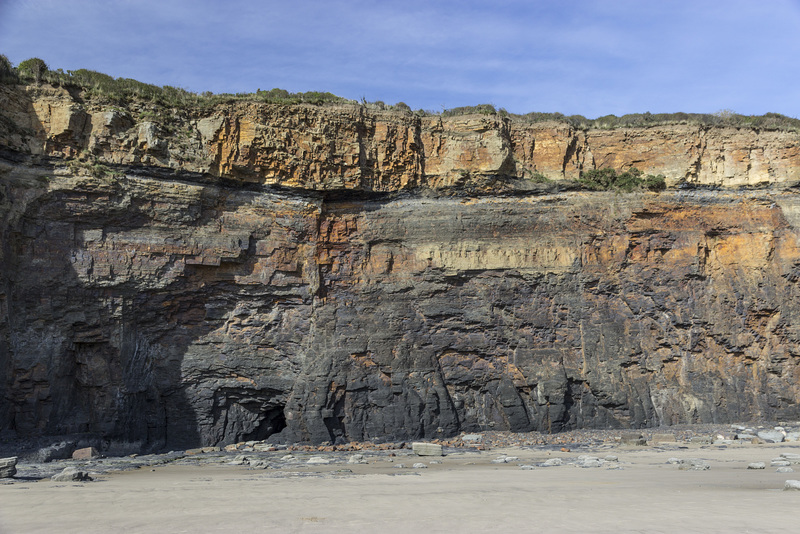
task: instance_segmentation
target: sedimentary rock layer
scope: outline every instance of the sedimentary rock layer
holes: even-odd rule
[[[226,443],[272,436],[310,441],[432,437],[479,429],[558,430],[579,427],[619,427],[800,416],[800,306],[798,296],[800,198],[791,190],[719,192],[694,190],[639,194],[573,192],[505,198],[407,196],[343,200],[305,192],[127,175],[95,177],[60,166],[5,163],[2,167],[2,253],[0,267],[0,426],[22,435],[86,433],[153,446]]]
[[[124,109],[103,103],[78,90],[43,86],[0,86],[0,145],[20,153],[99,160],[108,163],[195,172],[236,180],[314,190],[340,189],[382,192],[425,189],[500,191],[528,188],[527,179],[538,172],[553,180],[576,179],[583,170],[609,167],[621,170],[633,166],[649,174],[664,174],[669,185],[680,183],[725,186],[800,182],[800,136],[795,132],[763,131],[747,128],[714,128],[687,123],[635,128],[581,130],[558,122],[527,123],[498,116],[419,117],[411,113],[371,110],[357,105],[333,107],[285,106],[238,102],[200,109],[166,109],[143,103]]]
[[[800,198],[793,187],[800,177],[798,134],[679,125],[634,129],[577,131],[561,123],[524,124],[494,116],[428,117],[349,106],[326,108],[235,103],[204,109],[160,109],[141,103],[126,110],[103,104],[74,89],[0,85],[0,431],[22,435],[84,433],[147,447],[205,445],[266,438],[316,441],[433,437],[480,429],[557,430],[581,427],[633,427],[800,416],[800,307],[798,303]],[[684,188],[658,193],[583,192],[531,183],[532,172],[565,181],[590,168],[634,166]],[[731,186],[759,184],[763,189],[736,190]]]

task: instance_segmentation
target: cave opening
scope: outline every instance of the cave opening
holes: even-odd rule
[[[254,430],[242,436],[241,441],[261,441],[265,440],[271,436],[279,433],[287,427],[284,411],[285,405],[279,405],[270,408],[264,411],[258,424]]]

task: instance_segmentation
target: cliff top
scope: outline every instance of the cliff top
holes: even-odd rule
[[[0,144],[15,153],[58,158],[89,171],[102,164],[123,173],[130,167],[149,167],[247,182],[313,190],[348,190],[386,192],[425,189],[491,193],[536,190],[553,185],[594,189],[657,189],[685,184],[728,187],[792,184],[800,180],[800,121],[777,114],[750,117],[728,112],[712,114],[636,114],[589,119],[555,113],[510,114],[489,104],[435,112],[411,110],[406,104],[360,103],[323,92],[290,93],[279,89],[232,95],[198,94],[174,87],[161,87],[81,69],[76,71],[49,70],[42,60],[27,60],[15,68],[0,56]]]

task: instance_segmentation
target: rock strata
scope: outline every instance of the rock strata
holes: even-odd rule
[[[249,441],[274,445],[306,441],[338,448],[352,441],[442,439],[462,433],[496,430],[556,432],[579,428],[647,428],[680,424],[800,418],[800,243],[800,198],[791,186],[800,168],[796,134],[677,126],[624,131],[575,132],[561,125],[519,125],[498,117],[424,118],[352,108],[287,107],[240,104],[178,113],[172,125],[186,135],[55,87],[0,87],[0,363],[0,428],[24,436],[81,434],[115,450],[214,447]],[[589,192],[534,184],[525,177],[536,171],[563,181],[592,166],[622,168],[633,164],[677,183],[729,186],[764,184],[764,189],[675,188],[662,193]],[[66,443],[42,454],[51,458],[69,458],[78,443]]]

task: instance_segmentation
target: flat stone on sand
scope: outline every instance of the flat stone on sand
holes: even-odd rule
[[[800,491],[800,480],[785,480],[784,490],[796,491]]]
[[[415,454],[419,456],[443,456],[443,449],[441,445],[437,444],[421,442],[412,443],[412,449]]]

